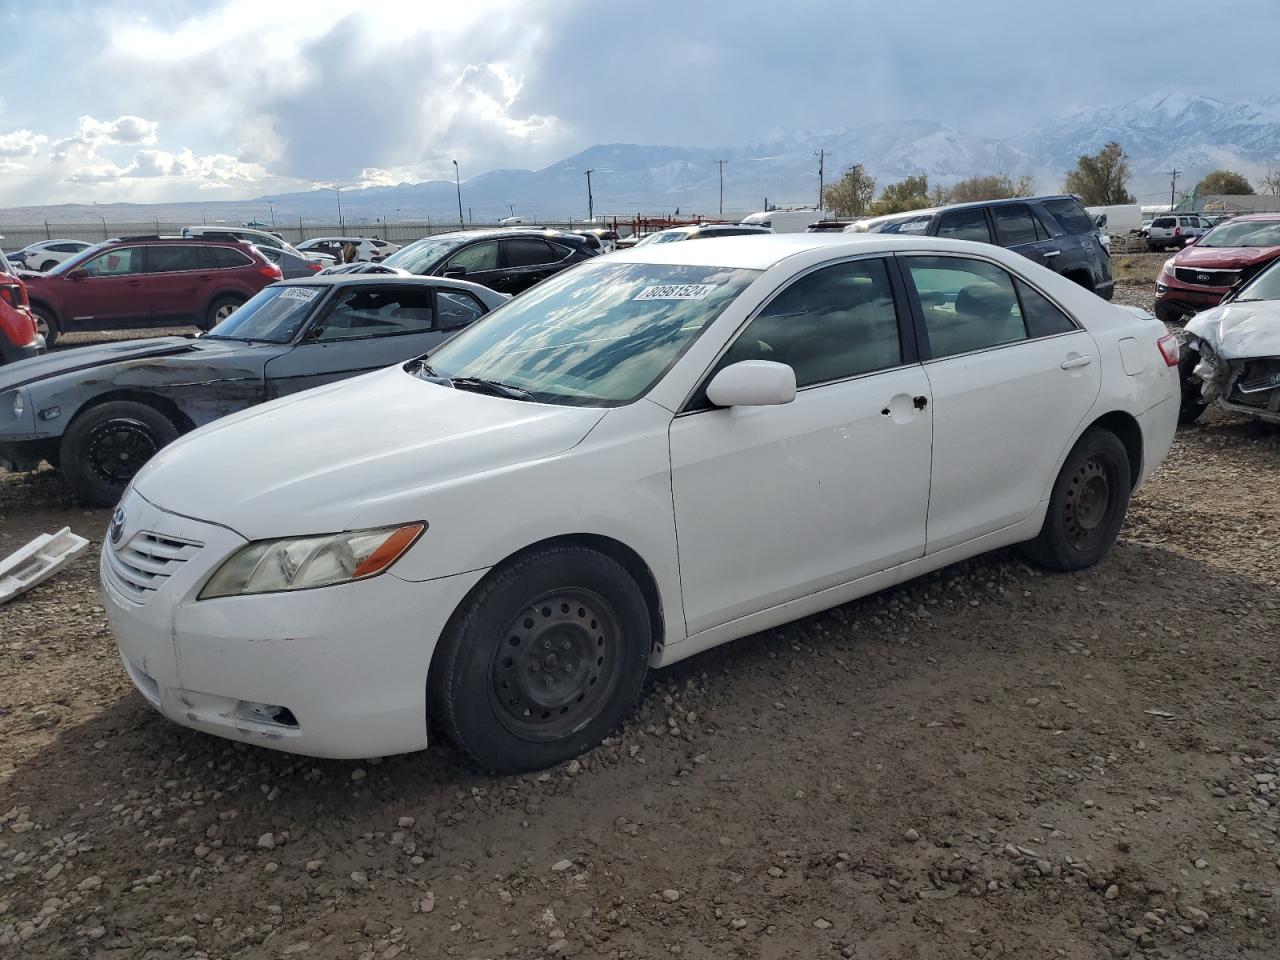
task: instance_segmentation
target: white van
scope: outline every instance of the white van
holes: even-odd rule
[[[807,231],[808,226],[812,223],[829,218],[829,214],[825,211],[811,208],[807,209],[777,209],[750,214],[739,222],[745,225],[762,226],[776,233],[802,233]]]
[[[1137,204],[1120,204],[1116,205],[1085,206],[1086,212],[1091,216],[1101,232],[1105,234],[1122,236],[1140,231],[1143,220],[1142,207]]]

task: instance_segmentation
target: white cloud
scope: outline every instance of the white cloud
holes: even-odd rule
[[[8,158],[29,157],[34,156],[42,145],[48,142],[48,136],[34,133],[27,129],[19,129],[6,134],[0,134],[0,157]]]

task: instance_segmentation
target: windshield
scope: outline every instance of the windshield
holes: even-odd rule
[[[275,284],[265,288],[241,306],[226,319],[211,329],[205,336],[211,339],[228,339],[285,343],[292,341],[315,303],[327,287]]]
[[[1236,302],[1255,300],[1280,300],[1280,260],[1273,262],[1242,288],[1236,298]]]
[[[380,262],[384,265],[399,268],[415,274],[425,274],[440,260],[464,242],[468,238],[456,236],[424,238],[414,242],[396,251]]]
[[[540,402],[589,406],[617,406],[637,400],[658,381],[705,328],[758,276],[758,271],[714,267],[593,261],[543,282],[502,307],[430,355],[431,372],[440,377],[490,380],[526,391]]]
[[[1200,240],[1196,246],[1201,248],[1208,247],[1263,247],[1280,246],[1280,220],[1256,221],[1236,220],[1222,223],[1215,227]]]

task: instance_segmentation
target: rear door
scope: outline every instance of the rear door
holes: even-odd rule
[[[568,247],[535,237],[521,237],[501,240],[504,271],[503,285],[494,288],[513,295],[525,290],[561,269],[564,261],[573,253]]]
[[[148,247],[146,286],[146,296],[149,301],[152,320],[157,324],[194,322],[203,312],[209,300],[214,278],[211,267],[202,256],[205,248],[194,242],[189,241],[170,245],[153,245]]]
[[[150,321],[152,305],[147,293],[146,279],[146,246],[112,248],[89,259],[80,266],[88,275],[80,279],[72,279],[64,274],[59,277],[59,296],[64,322],[69,321],[71,325],[101,326],[114,323],[140,325]]]
[[[982,207],[972,207],[943,212],[939,215],[936,226],[936,236],[941,237],[985,243],[993,243],[993,238],[986,209]]]
[[[268,397],[286,395],[401,362],[425,353],[484,312],[483,306],[471,298],[479,311],[466,320],[458,296],[471,297],[463,291],[452,292],[446,327],[439,324],[434,287],[426,285],[364,284],[353,284],[337,290],[321,313],[312,319],[291,351],[268,362],[266,369]]]
[[[927,552],[935,553],[1012,525],[1034,512],[1053,477],[1063,448],[1093,404],[1100,386],[1100,364],[1094,339],[1040,291],[993,262],[965,255],[901,255],[933,403],[932,478],[928,515]]]
[[[995,204],[990,209],[999,244],[1051,269],[1060,270],[1056,261],[1062,256],[1062,249],[1050,232],[1027,204]]]

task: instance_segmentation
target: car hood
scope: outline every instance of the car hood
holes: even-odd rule
[[[1192,246],[1179,251],[1174,258],[1175,266],[1184,268],[1217,269],[1236,269],[1273,260],[1280,256],[1280,247],[1208,247]]]
[[[330,532],[431,518],[424,502],[427,489],[562,453],[579,443],[606,412],[602,409],[538,404],[466,392],[421,380],[397,366],[259,406],[214,422],[165,448],[139,473],[133,486],[140,495],[164,510],[228,527],[250,540]]]
[[[152,357],[169,356],[190,353],[206,345],[189,337],[169,337],[120,341],[98,345],[73,348],[19,361],[0,368],[0,391],[61,375],[117,362]]]
[[[1216,355],[1230,361],[1255,357],[1280,357],[1280,301],[1230,302],[1198,314],[1185,325],[1186,332],[1208,343]]]

